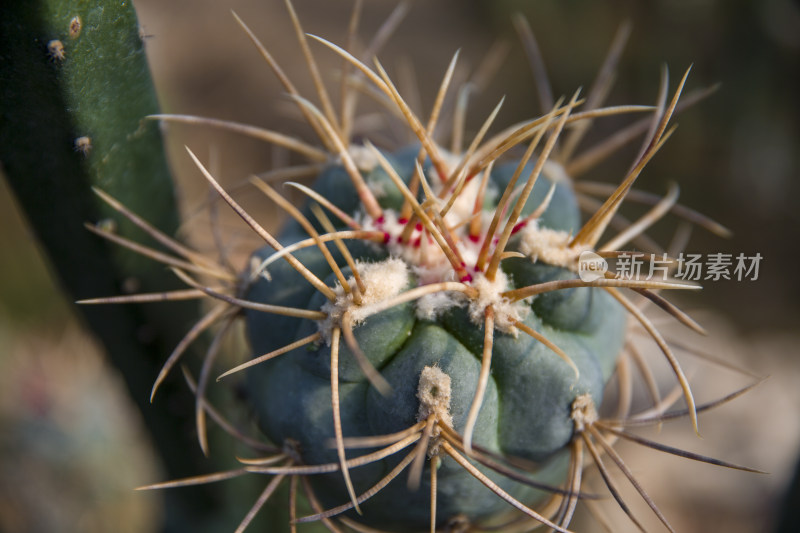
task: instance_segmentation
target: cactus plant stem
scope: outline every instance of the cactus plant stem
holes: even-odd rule
[[[4,174],[66,292],[73,300],[117,293],[125,280],[138,284],[143,292],[166,292],[178,288],[157,264],[109,245],[85,230],[84,223],[118,218],[113,209],[100,203],[91,188],[101,187],[168,234],[177,228],[177,208],[157,125],[140,123],[144,116],[158,111],[132,2],[117,0],[82,2],[62,0],[39,0],[31,2],[2,2],[0,9],[0,85],[4,94],[0,101],[0,160]],[[172,478],[198,471],[200,458],[173,415],[162,409],[151,409],[146,396],[147,384],[158,371],[160,355],[170,350],[197,309],[194,301],[173,302],[169,310],[159,306],[135,305],[105,309],[84,306],[79,312],[106,348],[110,361],[118,368],[145,422],[162,463]],[[216,509],[208,487],[169,496],[165,530],[190,530]],[[126,220],[120,220],[118,235],[144,243],[148,237]],[[171,384],[167,396],[182,405]]]

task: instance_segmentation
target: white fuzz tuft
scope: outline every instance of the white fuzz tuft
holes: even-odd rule
[[[576,432],[580,432],[584,431],[586,427],[595,423],[599,417],[593,399],[589,393],[578,396],[573,402],[571,408],[571,419],[573,420]]]
[[[418,413],[418,421],[426,420],[430,415],[434,415],[438,418],[439,422],[449,427],[452,427],[452,417],[450,413],[451,391],[451,378],[437,366],[427,366],[421,371],[417,393],[417,397],[420,403]]]
[[[426,295],[417,300],[416,309],[416,314],[419,319],[435,321],[444,311],[450,308],[464,305],[466,301],[466,297],[461,293],[449,292],[444,291]]]
[[[407,265],[403,260],[396,258],[390,258],[383,261],[372,263],[356,262],[356,268],[366,288],[360,307],[354,303],[352,294],[346,293],[343,287],[338,283],[334,288],[337,298],[333,301],[328,301],[320,309],[328,315],[326,319],[318,322],[319,329],[328,344],[330,344],[330,338],[332,329],[341,322],[341,318],[346,312],[350,314],[353,326],[357,326],[369,316],[368,306],[385,301],[400,294],[409,285],[409,274]],[[356,288],[355,278],[351,276],[348,280],[348,286]]]
[[[373,179],[366,180],[367,186],[377,199],[384,198],[387,194],[383,183]]]
[[[348,148],[348,153],[359,170],[365,172],[371,172],[379,164],[376,156],[372,150],[364,146],[352,144]]]
[[[527,256],[534,262],[541,261],[551,265],[558,266],[576,271],[579,257],[581,253],[592,248],[584,245],[568,247],[572,237],[568,232],[539,227],[536,221],[532,221],[520,231],[520,251]]]
[[[508,277],[501,271],[497,271],[495,281],[490,281],[482,274],[477,274],[471,284],[478,292],[478,297],[470,300],[469,307],[470,319],[477,325],[484,325],[485,311],[489,304],[493,306],[495,318],[495,328],[500,331],[517,336],[518,330],[513,324],[517,321],[523,321],[530,309],[522,302],[511,302],[500,294],[509,289]]]

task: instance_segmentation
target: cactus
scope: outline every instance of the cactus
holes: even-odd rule
[[[157,124],[143,120],[145,116],[159,111],[132,2],[112,1],[38,0],[33,2],[3,2],[0,8],[0,85],[4,89],[0,103],[0,159],[3,171],[67,293],[75,299],[127,290],[159,292],[179,286],[161,265],[130,250],[108,244],[86,230],[85,224],[91,223],[91,230],[126,242],[155,243],[132,222],[115,216],[117,211],[98,198],[91,188],[100,188],[160,228],[168,236],[177,230],[179,217],[170,173]],[[111,362],[119,369],[141,413],[166,471],[177,478],[198,470],[203,459],[174,417],[162,409],[152,409],[143,392],[160,369],[160,354],[173,348],[198,310],[195,302],[184,302],[169,309],[159,306],[133,306],[109,308],[79,307],[85,321],[105,346]],[[202,522],[205,512],[214,513],[215,502],[208,488],[169,496],[168,529],[184,530]],[[171,383],[164,394],[178,405],[184,403],[182,389]]]
[[[208,183],[265,243],[239,271],[163,236],[158,219],[148,224],[107,193],[99,193],[108,205],[171,250],[169,256],[147,246],[136,247],[141,254],[165,262],[189,288],[84,300],[96,304],[210,299],[215,305],[197,321],[164,364],[152,389],[151,399],[194,340],[216,326],[197,381],[185,374],[193,393],[200,448],[208,454],[207,417],[262,457],[241,458],[240,468],[152,485],[147,488],[185,487],[249,475],[272,476],[236,531],[244,530],[283,484],[289,489],[288,519],[293,525],[321,521],[327,526],[411,530],[509,525],[526,528],[538,524],[566,532],[581,498],[584,463],[589,456],[623,510],[641,528],[608,472],[608,459],[615,463],[667,528],[672,528],[611,445],[619,437],[664,451],[732,468],[749,469],[654,443],[627,431],[628,426],[684,415],[698,431],[697,413],[735,397],[740,391],[712,404],[698,406],[677,357],[634,298],[657,305],[695,332],[703,329],[659,293],[665,290],[694,290],[700,287],[673,279],[624,278],[607,271],[584,278],[581,259],[613,258],[670,211],[721,234],[725,228],[678,204],[676,189],[655,200],[632,189],[643,169],[671,134],[670,121],[679,109],[688,70],[669,97],[666,71],[656,106],[600,106],[626,31],[621,30],[598,80],[585,99],[580,94],[547,103],[545,113],[488,136],[502,100],[466,148],[461,143],[468,88],[457,88],[452,143],[447,148],[435,136],[459,54],[449,63],[427,122],[411,109],[379,62],[372,68],[338,45],[305,34],[290,2],[286,3],[317,90],[319,107],[298,93],[267,49],[237,17],[318,138],[320,146],[257,127],[186,115],[153,115],[149,118],[221,127],[270,141],[307,158],[317,175],[313,186],[289,183],[309,199],[298,209],[265,181],[254,177],[252,184],[292,217],[277,237],[260,225],[221,185],[190,149],[188,153]],[[572,156],[589,123],[610,115],[651,113],[625,130],[626,137],[644,136],[642,147],[630,169],[597,209],[581,222],[581,193],[571,176],[572,169],[613,153],[613,140],[598,146],[590,159]],[[629,320],[650,335],[671,368],[687,409],[663,415],[675,398],[661,399],[653,389],[653,409],[631,415],[628,393],[632,378],[626,366],[640,360],[628,342]],[[260,441],[231,424],[210,403],[211,380],[224,337],[243,316],[252,358],[220,375],[218,381],[242,381],[248,408],[266,438]],[[368,132],[356,131],[354,86],[375,93],[387,112],[400,117],[417,139],[411,145],[375,148]],[[346,67],[342,109],[335,111],[312,52],[312,40],[343,57]],[[601,244],[625,200],[633,198],[654,204],[648,212]],[[515,20],[530,54],[536,50],[528,24],[522,18]],[[51,42],[48,48],[54,62],[67,61],[71,51]],[[616,406],[603,402],[615,371],[619,390]],[[113,232],[94,229],[104,237],[119,241]],[[700,91],[686,99],[694,102],[706,92]],[[644,248],[664,252],[647,240]],[[311,507],[298,517],[298,505]]]
[[[329,316],[318,322],[289,317],[276,329],[270,316],[250,309],[246,312],[248,335],[254,354],[270,353],[299,339],[316,339],[312,348],[302,348],[249,370],[248,383],[260,425],[273,442],[296,442],[305,463],[337,463],[336,451],[317,445],[335,438],[331,407],[331,369],[338,363],[341,428],[351,438],[400,433],[416,427],[416,437],[424,434],[421,424],[431,425],[418,445],[434,461],[447,439],[442,431],[463,434],[465,449],[479,446],[488,453],[509,455],[543,464],[531,479],[555,486],[567,464],[558,454],[574,435],[570,407],[579,396],[589,395],[598,406],[625,336],[625,317],[621,306],[602,290],[584,287],[543,295],[532,302],[515,304],[501,296],[502,292],[562,279],[576,279],[568,269],[532,260],[530,255],[506,258],[492,280],[466,258],[468,282],[447,281],[455,271],[433,242],[427,251],[416,240],[429,237],[416,230],[405,240],[392,208],[379,200],[386,221],[374,223],[386,246],[365,247],[348,243],[364,289],[360,306],[353,301],[357,284],[349,267],[341,270],[350,287],[341,286],[320,251],[310,248],[294,255],[329,287],[336,287],[336,299],[331,303],[288,264],[271,263],[269,280],[260,277],[247,294],[248,301],[326,311]],[[440,488],[437,513],[443,521],[462,514],[472,521],[504,510],[505,501],[487,498],[480,483],[453,459],[446,459],[438,469]],[[577,230],[577,209],[568,186],[551,182],[542,174],[531,198],[542,200],[551,186],[560,189],[542,212],[535,201],[527,202],[520,216],[533,215],[506,248],[517,252],[538,233],[564,235]],[[425,490],[410,491],[404,483],[391,484],[375,497],[382,503],[364,504],[364,519],[376,525],[392,523],[418,529],[430,521],[427,500],[431,488],[425,480]],[[353,469],[350,475],[359,494],[373,486],[400,461],[398,456],[380,467]],[[342,166],[327,168],[315,188],[339,191],[336,198],[327,198],[339,207],[356,192],[350,187],[325,183],[344,173]],[[373,174],[414,168],[416,149],[372,169],[365,179],[374,186],[380,179]],[[335,473],[318,480],[318,494],[324,505],[335,506],[341,498],[341,479]],[[459,256],[478,258],[479,245],[487,239],[484,229],[473,242],[465,232],[454,232]],[[492,481],[521,501],[534,501],[533,489],[495,475]],[[486,191],[504,191],[517,164],[489,174]],[[452,226],[471,218],[477,194],[464,203],[468,210],[448,219]],[[361,370],[353,352],[360,351],[381,377]],[[498,206],[479,198],[486,226]],[[304,238],[290,226],[283,233],[284,243],[301,242]],[[447,398],[439,412],[422,395]],[[254,256],[263,262],[273,252],[264,248]],[[336,337],[352,339],[340,342],[334,359]],[[413,458],[422,451],[399,452]],[[291,295],[274,287],[292,287]],[[398,177],[409,183],[413,174]],[[424,174],[433,177],[432,164]],[[411,477],[414,487],[422,483]]]

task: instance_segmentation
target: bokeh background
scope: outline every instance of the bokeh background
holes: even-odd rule
[[[509,17],[518,10],[526,15],[541,47],[556,96],[589,87],[619,24],[629,19],[633,29],[609,104],[655,102],[662,63],[670,68],[672,89],[685,68],[693,64],[688,89],[722,84],[713,96],[678,117],[679,129],[639,179],[639,188],[663,194],[671,181],[681,184],[681,202],[727,225],[734,235],[726,240],[695,229],[688,251],[762,254],[758,281],[709,281],[700,295],[680,300],[712,333],[709,339],[692,339],[699,347],[769,380],[746,396],[701,418],[702,440],[696,438],[686,422],[666,426],[657,437],[661,441],[768,471],[768,476],[731,472],[623,445],[623,456],[679,531],[769,531],[775,528],[800,447],[799,264],[798,95],[800,91],[800,6],[789,0],[606,1],[418,0],[379,57],[393,74],[418,87],[421,110],[429,110],[437,86],[454,51],[461,49],[461,65],[474,69],[497,40],[508,41],[510,52],[482,92],[471,100],[468,129],[475,130],[503,94],[507,101],[496,123],[502,126],[540,113],[534,83]],[[136,486],[160,480],[159,468],[121,382],[64,297],[4,182],[0,182],[0,417],[0,532],[77,531],[157,531],[163,511],[159,494],[134,492]],[[280,86],[229,13],[233,9],[254,30],[305,94],[310,84],[282,1],[275,0],[141,0],[135,1],[162,110],[247,122],[311,139],[308,128],[297,119]],[[165,131],[186,221],[184,234],[202,247],[208,226],[205,217],[195,215],[206,206],[208,193],[182,147],[186,145],[212,163],[222,182],[233,188],[251,175],[286,163],[286,155],[257,142],[207,128],[172,125]],[[351,0],[295,0],[306,30],[343,44]],[[684,356],[702,402],[717,398],[753,381],[750,377]],[[360,36],[367,41],[397,3],[386,0],[366,0]],[[588,175],[587,180],[619,181],[636,150],[635,145]],[[243,189],[239,196],[247,206],[275,223],[276,215],[266,201]],[[219,223],[243,250],[249,243],[245,228],[223,215]],[[329,51],[314,47],[325,74],[333,80],[340,63]],[[601,121],[581,146],[587,147],[626,121]],[[675,220],[656,226],[653,235],[668,240]],[[619,531],[632,528],[608,506]],[[575,529],[592,532],[597,526],[586,518]],[[634,505],[648,525],[658,528],[641,505]],[[672,386],[666,370],[664,388]]]

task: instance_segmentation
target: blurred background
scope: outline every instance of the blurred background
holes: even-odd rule
[[[762,254],[758,280],[706,282],[702,293],[678,301],[712,331],[709,338],[691,340],[701,348],[769,380],[745,396],[701,418],[702,440],[696,438],[687,423],[670,424],[655,439],[765,471],[770,475],[745,474],[698,464],[623,445],[623,456],[678,531],[771,531],[775,527],[800,447],[799,277],[795,245],[800,237],[797,96],[800,92],[800,5],[788,0],[608,1],[432,0],[416,2],[380,55],[381,61],[407,88],[419,87],[418,112],[427,113],[450,57],[460,48],[464,73],[475,69],[497,41],[509,42],[509,52],[481,92],[471,99],[467,130],[474,132],[503,94],[507,98],[494,130],[541,113],[531,71],[511,22],[512,13],[524,12],[537,38],[556,97],[588,89],[620,23],[630,21],[632,30],[608,104],[655,103],[662,64],[669,66],[671,92],[687,67],[694,65],[686,89],[700,89],[720,83],[719,91],[675,119],[680,127],[638,180],[638,188],[663,195],[673,180],[681,186],[681,201],[731,228],[734,237],[725,240],[695,228],[686,250],[697,253]],[[132,491],[133,487],[160,480],[159,468],[120,380],[60,292],[5,183],[0,181],[0,371],[0,531],[157,531],[162,511],[160,495]],[[163,111],[240,121],[311,139],[308,127],[298,120],[282,89],[230,13],[233,9],[265,43],[303,94],[310,94],[310,82],[283,3],[277,0],[137,0],[135,4]],[[255,141],[205,127],[170,125],[165,132],[186,223],[184,235],[202,248],[208,221],[194,215],[205,207],[209,193],[182,147],[186,145],[211,164],[225,186],[235,187],[250,175],[287,163],[287,155]],[[341,44],[345,43],[351,0],[295,0],[305,30]],[[680,354],[691,369],[699,401],[711,401],[751,382],[753,378]],[[591,181],[619,182],[639,147],[635,143],[584,176]],[[397,4],[387,0],[366,0],[359,37],[367,42]],[[578,149],[578,153],[632,120],[624,118],[599,121]],[[324,74],[336,87],[340,61],[320,46],[312,45]],[[249,208],[276,223],[276,215],[265,200],[243,189],[237,197]],[[244,250],[251,241],[243,226],[221,214],[221,225]],[[657,225],[651,235],[667,243],[676,225],[673,218]],[[632,527],[608,505],[610,518],[621,531]],[[586,518],[575,529],[591,532],[598,527]],[[648,525],[658,528],[641,505],[635,506]],[[664,388],[673,386],[665,370]]]

